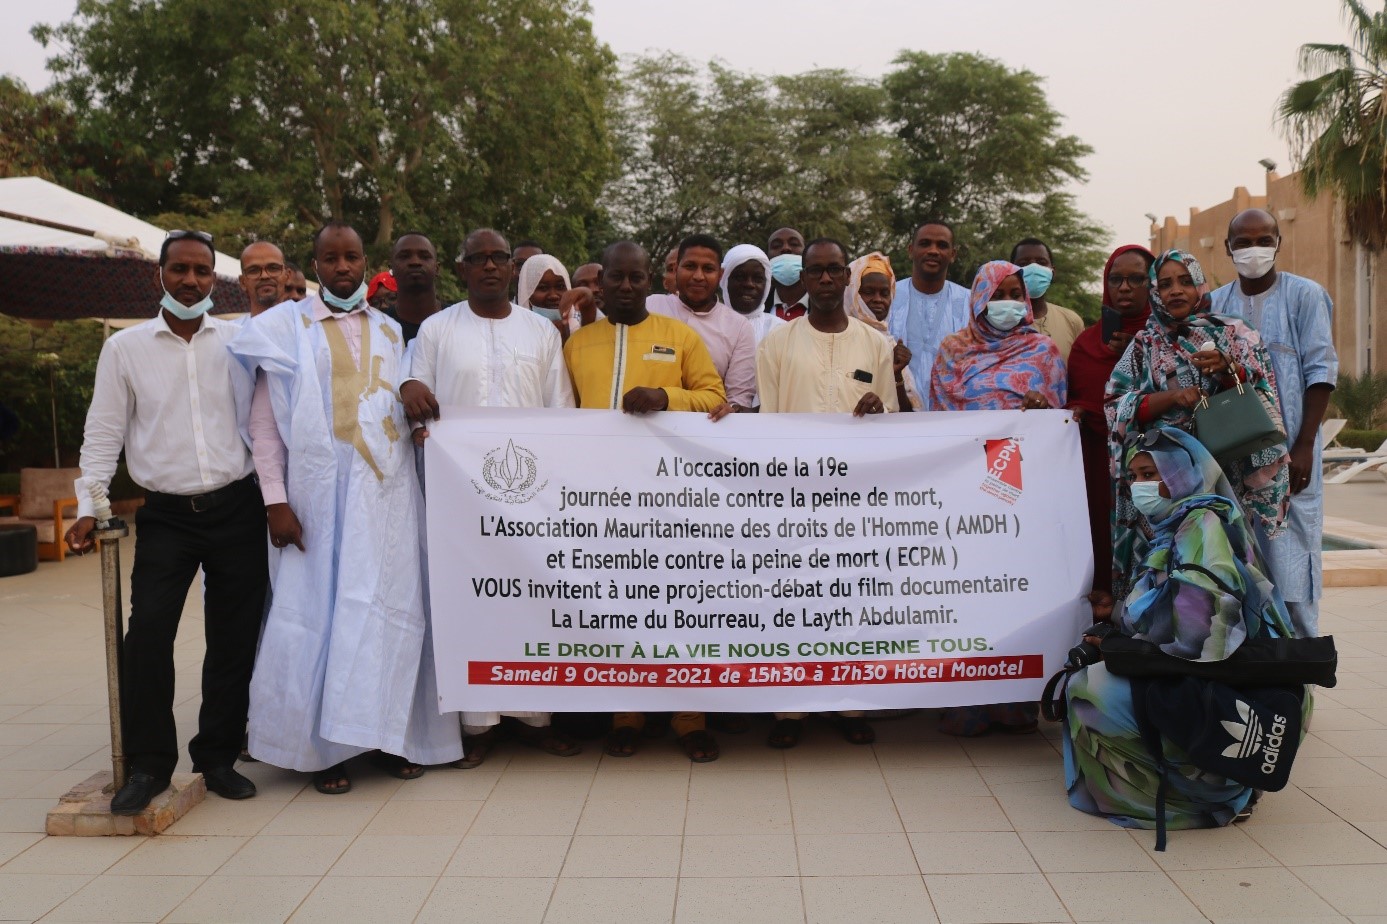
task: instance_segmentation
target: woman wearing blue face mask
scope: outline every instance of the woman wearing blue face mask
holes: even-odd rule
[[[1253,531],[1224,472],[1195,437],[1176,427],[1160,427],[1144,435],[1125,454],[1125,476],[1132,502],[1152,531],[1151,543],[1136,571],[1122,616],[1122,632],[1157,644],[1169,655],[1195,661],[1226,660],[1246,639],[1265,636],[1288,637],[1292,634],[1286,609],[1268,578]],[[1066,693],[1064,753],[1069,800],[1074,807],[1125,827],[1154,828],[1159,771],[1144,743],[1134,715],[1130,681],[1112,675],[1100,661],[1071,676]],[[1247,807],[1253,793],[1248,787],[1183,764],[1183,755],[1168,750],[1167,826],[1173,829],[1226,825]]]
[[[970,325],[943,339],[931,375],[931,407],[941,410],[990,410],[1064,407],[1067,387],[1064,364],[1053,341],[1035,330],[1032,310],[1020,267],[1007,261],[991,261],[979,269],[970,294]]]
[[[1006,261],[992,261],[979,269],[970,294],[970,325],[944,338],[934,365],[930,385],[931,407],[937,410],[1001,410],[1059,408],[1065,405],[1067,388],[1065,366],[1052,339],[1034,330],[1032,309],[1019,266]],[[1036,730],[1038,710],[1035,703],[1014,703],[985,706],[957,707],[943,710],[939,729],[947,734],[974,737],[996,729],[1019,734]]]

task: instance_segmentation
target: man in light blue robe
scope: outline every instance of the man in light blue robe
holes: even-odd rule
[[[253,452],[265,493],[271,543],[281,550],[273,603],[265,624],[251,686],[249,750],[256,758],[277,766],[314,773],[318,791],[334,795],[351,788],[343,762],[358,754],[379,749],[383,767],[400,778],[414,778],[424,765],[455,761],[463,755],[456,718],[440,716],[423,597],[419,534],[422,503],[412,441],[396,389],[404,374],[402,333],[398,323],[366,304],[364,296],[365,258],[359,235],[347,226],[327,225],[315,237],[314,250],[321,291],[301,301],[281,304],[250,320],[229,346],[246,368],[261,371],[248,421]]]
[[[1286,601],[1297,636],[1305,637],[1318,635],[1318,603],[1322,593],[1321,550],[1323,523],[1323,488],[1319,429],[1338,375],[1338,360],[1332,338],[1332,301],[1323,287],[1308,279],[1275,269],[1275,259],[1281,243],[1276,218],[1262,209],[1250,209],[1237,214],[1230,223],[1225,245],[1239,272],[1239,279],[1212,293],[1212,312],[1239,317],[1257,329],[1271,356],[1279,402],[1290,449],[1291,504],[1285,533],[1271,541],[1259,535],[1276,585]]]
[[[947,279],[947,272],[957,254],[952,228],[945,222],[930,219],[917,226],[908,250],[912,265],[912,275],[907,285],[897,285],[888,320],[889,334],[911,351],[909,367],[923,402],[922,410],[930,410],[929,391],[933,368],[940,344],[945,337],[967,326],[970,318],[968,307],[969,290]]]

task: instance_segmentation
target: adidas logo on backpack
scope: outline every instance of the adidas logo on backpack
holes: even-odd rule
[[[1262,756],[1261,773],[1269,775],[1275,773],[1286,729],[1286,718],[1273,713],[1270,731],[1264,734],[1261,721],[1245,700],[1237,699],[1235,707],[1241,722],[1224,720],[1220,723],[1234,741],[1222,751],[1222,756],[1242,760],[1261,750]]]

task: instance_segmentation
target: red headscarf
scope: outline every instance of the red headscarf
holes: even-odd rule
[[[1104,404],[1104,395],[1107,382],[1120,356],[1112,352],[1102,340],[1102,321],[1084,330],[1075,340],[1067,361],[1069,380],[1067,407],[1084,410],[1084,425],[1106,434],[1107,428]],[[1112,300],[1107,278],[1116,259],[1127,253],[1136,252],[1145,256],[1149,264],[1154,262],[1155,256],[1144,246],[1128,244],[1117,248],[1109,257],[1103,271],[1103,306],[1110,306]],[[1123,317],[1121,330],[1133,335],[1144,328],[1150,315],[1149,303],[1139,314]]]

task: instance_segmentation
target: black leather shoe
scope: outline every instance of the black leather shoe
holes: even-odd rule
[[[126,783],[111,800],[111,814],[126,816],[137,815],[148,805],[152,798],[166,789],[169,784],[169,780],[161,780],[142,771],[135,770],[130,773]]]
[[[201,770],[207,790],[227,799],[236,800],[247,799],[257,795],[255,783],[229,766]]]

